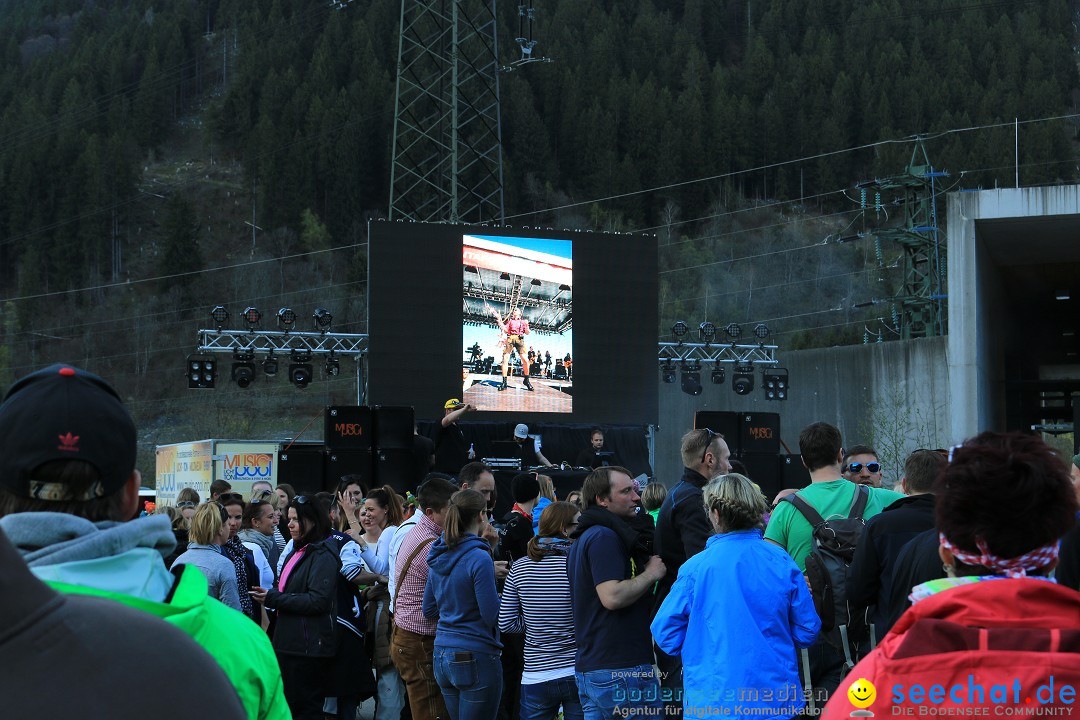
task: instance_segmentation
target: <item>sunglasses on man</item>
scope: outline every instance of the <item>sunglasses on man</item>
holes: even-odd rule
[[[715,438],[723,438],[723,435],[708,428],[703,428],[708,436],[705,444],[700,462],[704,464],[706,456]]]
[[[853,474],[859,474],[864,466],[864,464],[856,462],[846,465],[842,472],[849,472]],[[879,472],[881,469],[881,464],[878,462],[870,462],[865,464],[866,469],[871,474]]]

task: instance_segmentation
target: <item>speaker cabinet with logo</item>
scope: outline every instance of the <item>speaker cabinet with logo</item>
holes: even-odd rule
[[[331,406],[326,408],[324,418],[324,442],[327,449],[333,451],[345,450],[350,451],[370,451],[372,446],[372,410],[366,406]]]
[[[778,455],[780,451],[780,417],[778,413],[741,413],[739,417],[739,452],[744,455],[750,453],[766,453]]]
[[[346,475],[359,475],[369,490],[378,483],[374,483],[372,454],[367,451],[354,451],[340,450],[326,452],[326,480],[325,489],[335,491],[341,478]]]
[[[278,461],[277,482],[291,485],[298,493],[311,493],[318,492],[324,489],[324,452],[321,444],[295,444],[287,449],[283,449],[279,452]]]
[[[381,450],[390,449],[411,450],[413,446],[414,422],[414,409],[410,406],[376,406],[374,410],[375,420],[375,447]]]
[[[375,465],[375,480],[377,485],[390,485],[395,491],[404,496],[406,491],[416,492],[417,485],[414,455],[411,448],[407,450],[390,448],[386,449],[380,448],[376,454]]]
[[[694,429],[708,428],[723,435],[731,453],[735,455],[740,453],[739,413],[727,411],[697,411],[695,415]]]

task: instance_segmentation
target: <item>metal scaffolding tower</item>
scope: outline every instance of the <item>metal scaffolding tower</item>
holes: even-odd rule
[[[396,86],[389,219],[462,223],[503,222],[504,213],[498,50],[496,36],[496,0],[402,0]]]
[[[947,332],[945,247],[941,240],[937,216],[935,180],[948,174],[932,169],[921,138],[916,144],[908,165],[903,174],[858,184],[864,198],[867,190],[876,190],[875,207],[893,205],[902,208],[904,215],[902,224],[897,227],[873,230],[876,241],[895,241],[901,246],[903,254],[903,284],[893,301],[900,304],[899,331],[903,339],[940,336]]]

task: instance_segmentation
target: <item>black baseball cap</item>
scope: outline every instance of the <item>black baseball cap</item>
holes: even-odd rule
[[[117,393],[107,382],[95,374],[64,364],[55,364],[17,380],[9,389],[0,405],[0,436],[4,445],[0,458],[0,486],[17,495],[45,500],[86,500],[110,495],[124,487],[135,467],[137,446],[135,424]],[[61,483],[39,481],[34,478],[34,471],[45,463],[56,460],[78,460],[87,462],[99,472],[100,480],[81,497],[73,497]]]

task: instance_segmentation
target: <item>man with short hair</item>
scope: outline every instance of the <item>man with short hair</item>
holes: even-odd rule
[[[451,398],[444,403],[444,416],[441,420],[434,447],[435,461],[435,469],[440,472],[453,475],[473,458],[468,458],[468,452],[470,445],[466,440],[465,436],[458,423],[466,413],[476,410],[474,405],[463,403],[459,398]]]
[[[483,462],[475,461],[467,464],[460,468],[458,475],[461,489],[471,489],[480,493],[484,498],[489,510],[492,506],[496,490],[496,483],[492,469]]]
[[[604,465],[614,465],[618,464],[615,460],[613,454],[605,450],[605,437],[603,431],[598,427],[592,429],[590,433],[590,446],[581,450],[576,459],[575,467],[594,468]],[[600,455],[603,451],[604,455]]]
[[[231,484],[221,478],[212,482],[209,489],[210,495],[209,501],[217,501],[222,494],[230,492],[232,488]]]
[[[858,490],[855,484],[841,475],[841,464],[844,457],[841,433],[836,427],[824,422],[816,422],[803,429],[799,437],[801,458],[811,477],[811,485],[796,493],[826,519],[847,517]],[[812,528],[809,522],[791,502],[779,502],[772,513],[764,536],[766,540],[783,547],[805,573],[806,559],[813,549]],[[826,639],[820,638],[809,650],[811,676],[815,690],[815,700],[826,699],[839,685],[844,658]],[[868,519],[880,513],[886,506],[905,497],[899,493],[870,486],[863,517]],[[823,692],[826,698],[816,697]]]
[[[435,678],[433,667],[434,638],[437,622],[429,619],[422,613],[422,603],[428,575],[428,552],[432,544],[442,533],[450,498],[458,488],[442,477],[434,477],[425,481],[417,491],[417,500],[422,516],[414,528],[408,532],[399,549],[394,570],[397,575],[394,602],[394,629],[391,645],[392,659],[406,687],[413,720],[437,720],[448,717],[441,690]]]
[[[13,383],[0,406],[0,435],[10,444],[0,458],[0,525],[36,576],[66,594],[98,595],[149,612],[184,630],[212,654],[231,679],[250,718],[290,718],[276,657],[267,637],[258,625],[207,596],[206,579],[196,567],[185,567],[176,577],[167,570],[162,559],[176,544],[167,515],[153,515],[130,520],[136,512],[141,476],[135,466],[137,441],[134,423],[115,391],[100,376],[59,363],[33,373]]]
[[[873,627],[872,641],[880,640],[889,627],[889,606],[892,593],[892,575],[894,564],[903,546],[921,532],[934,528],[935,497],[931,491],[934,481],[946,464],[945,459],[937,452],[930,450],[918,450],[906,459],[901,488],[907,495],[887,506],[883,512],[867,521],[849,569],[848,596],[853,608],[873,608],[867,616]]]
[[[653,653],[649,625],[653,599],[650,591],[654,583],[664,576],[665,566],[659,556],[652,554],[650,538],[632,529],[628,521],[636,515],[639,498],[629,472],[624,467],[613,466],[596,469],[586,477],[582,490],[583,508],[567,560],[577,646],[575,666],[575,678],[587,720],[607,720],[617,713],[623,716],[663,713],[659,685],[653,667]]]
[[[848,449],[844,456],[841,468],[844,478],[852,482],[878,488],[882,488],[882,466],[874,449],[866,445],[855,445]]]
[[[730,451],[723,436],[707,428],[688,431],[681,440],[681,456],[684,467],[681,479],[668,494],[658,512],[655,535],[655,548],[666,568],[666,574],[657,588],[654,609],[658,609],[675,581],[680,567],[690,558],[703,550],[707,541],[714,533],[711,523],[704,509],[702,488],[714,477],[730,471]],[[677,717],[682,715],[683,704],[681,700],[681,658],[668,655],[657,647],[657,664],[662,673],[662,686],[672,689],[667,703],[666,714]]]

